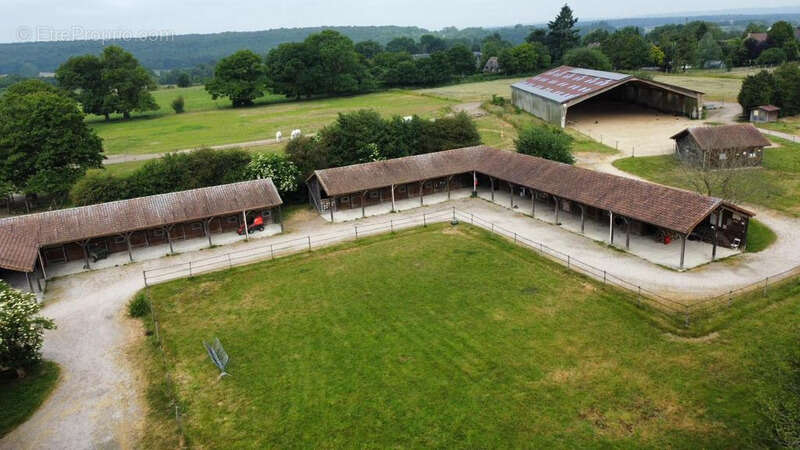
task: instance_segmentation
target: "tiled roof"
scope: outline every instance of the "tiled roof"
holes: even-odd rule
[[[672,139],[678,139],[688,134],[692,136],[702,150],[727,149],[745,149],[755,147],[765,147],[771,144],[760,132],[757,128],[750,124],[734,124],[734,125],[699,127],[687,128],[673,136]]]
[[[35,264],[35,257],[40,247],[152,228],[254,209],[279,206],[282,202],[275,186],[269,178],[144,197],[67,209],[57,210],[0,219],[0,267],[24,271],[32,271]]]
[[[335,196],[400,184],[474,171],[584,204],[682,233],[688,233],[715,209],[724,204],[748,215],[754,214],[718,199],[688,191],[581,168],[519,153],[479,146],[389,160],[315,171],[312,177],[317,177],[327,196]]]

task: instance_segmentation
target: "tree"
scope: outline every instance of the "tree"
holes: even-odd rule
[[[769,46],[775,48],[782,48],[788,44],[796,42],[795,33],[795,28],[789,23],[785,21],[778,21],[772,25],[767,33],[767,41]]]
[[[514,140],[517,152],[568,164],[574,164],[575,160],[571,152],[572,138],[562,130],[548,125],[543,126],[530,126],[520,131],[518,139]]]
[[[178,76],[177,78],[176,85],[179,87],[183,88],[191,86],[191,79],[189,74],[185,72],[181,72]]]
[[[444,83],[448,81],[452,78],[452,68],[446,53],[441,50],[432,54],[427,58],[421,58],[416,61],[417,70],[419,74],[418,84],[427,85],[435,85]]]
[[[386,47],[386,51],[391,52],[406,52],[410,54],[414,54],[418,52],[418,48],[416,42],[412,39],[408,37],[399,37],[393,39],[387,43]]]
[[[312,82],[311,74],[305,69],[313,64],[310,52],[304,43],[283,43],[269,52],[266,58],[265,70],[268,86],[276,93],[284,94],[289,97],[299,98],[303,95],[310,96],[315,92]]]
[[[542,28],[536,28],[531,31],[526,38],[526,42],[532,43],[537,42],[542,44],[547,45],[547,30]]]
[[[425,34],[420,37],[419,48],[422,53],[432,53],[440,51],[443,51],[447,49],[447,45],[444,40],[440,38],[430,34]]]
[[[206,83],[205,88],[211,95],[214,100],[220,97],[229,97],[234,107],[251,106],[255,99],[263,96],[265,70],[260,57],[250,50],[240,50],[232,55],[220,60],[216,67],[213,79]]]
[[[57,200],[63,198],[75,181],[84,175],[87,169],[101,167],[102,159],[102,141],[85,122],[85,116],[75,101],[42,82],[31,80],[13,85],[0,99],[0,178],[13,185],[15,189],[30,193],[39,193],[53,196]]]
[[[610,36],[610,34],[608,30],[604,28],[596,28],[585,35],[582,40],[583,45],[587,46],[591,44],[600,44],[601,47]]]
[[[172,108],[176,114],[180,114],[184,112],[185,108],[185,101],[183,96],[178,96],[178,97],[174,99],[171,103]]]
[[[791,116],[800,114],[800,64],[796,63],[787,63],[777,68],[773,74],[775,82],[775,91],[773,101],[777,106],[781,107],[781,114],[785,116]]]
[[[766,71],[762,71],[754,75],[748,76],[743,80],[741,88],[737,98],[738,102],[742,107],[744,116],[747,117],[751,109],[757,106],[764,105],[772,103],[775,86],[775,80],[772,74]]]
[[[157,110],[158,106],[150,92],[156,88],[156,83],[145,68],[140,65],[133,55],[118,46],[109,46],[104,49],[101,60],[102,66],[101,74],[104,87],[107,89],[103,99],[104,107],[114,112],[123,114],[124,119],[130,119],[130,112]]]
[[[498,32],[493,34],[483,39],[481,48],[482,56],[480,67],[484,67],[489,58],[494,57],[498,57],[503,50],[512,47],[511,43],[502,39]]]
[[[371,152],[369,144],[377,144],[380,148],[385,143],[384,139],[386,135],[386,123],[375,110],[360,110],[350,113],[340,113],[336,121],[319,132],[320,140],[325,149],[328,161],[332,167],[337,167],[366,162],[370,161]]]
[[[657,46],[651,43],[649,51],[649,62],[654,65],[661,67],[664,65],[666,58],[665,53]]]
[[[711,61],[721,61],[723,58],[722,50],[711,32],[707,32],[700,40],[698,43],[697,54],[699,66],[701,68],[705,68],[707,63]]]
[[[476,71],[476,60],[475,55],[465,46],[460,44],[454,46],[446,51],[447,58],[451,69],[454,74],[462,76],[472,74]]]
[[[282,196],[283,195],[294,192],[298,189],[298,183],[301,173],[292,161],[286,156],[273,153],[259,153],[248,163],[247,168],[248,174],[251,179],[271,179]]]
[[[355,43],[354,48],[356,52],[368,59],[372,59],[378,54],[384,51],[383,47],[380,43],[370,40]]]
[[[613,69],[610,61],[606,55],[598,49],[582,47],[569,50],[564,56],[563,63],[567,65],[576,67],[607,71]]]
[[[786,53],[783,48],[777,47],[773,47],[765,50],[760,54],[756,60],[756,64],[763,66],[769,66],[778,65],[783,63],[787,61],[787,57]]]
[[[35,295],[31,293],[25,293],[12,288],[4,281],[0,280],[0,368],[15,369],[19,378],[25,377],[26,369],[40,361],[44,330],[54,329],[55,325],[52,320],[38,315],[42,307],[37,301]]]
[[[614,69],[623,69],[628,70],[640,68],[648,64],[650,60],[650,46],[641,34],[638,28],[632,27],[627,27],[617,31],[607,38],[605,42],[601,47],[601,51],[608,56]]]
[[[550,65],[550,57],[545,46],[538,42],[536,43],[524,43],[512,48],[503,49],[498,57],[498,62],[503,71],[508,74],[530,73]]]
[[[120,113],[128,120],[132,111],[149,111],[159,109],[150,91],[156,89],[156,83],[145,68],[141,66],[134,56],[117,45],[104,48],[102,56],[87,55],[70,58],[56,70],[56,76],[59,86],[70,92],[73,97],[80,102],[85,112],[105,116],[108,121],[111,113]]]
[[[548,23],[547,44],[553,61],[560,62],[564,54],[570,49],[578,46],[580,41],[579,32],[575,27],[578,21],[578,18],[573,17],[573,13],[569,6],[565,4],[561,9],[559,13],[554,20]]]
[[[327,156],[326,148],[320,145],[317,137],[301,136],[291,140],[287,143],[286,152],[290,160],[297,168],[303,178],[307,178],[315,170],[324,169],[330,167]]]

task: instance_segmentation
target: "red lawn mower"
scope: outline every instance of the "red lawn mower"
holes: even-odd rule
[[[258,231],[264,231],[265,228],[263,216],[259,215],[254,218],[253,222],[249,225],[247,229],[250,233]],[[245,228],[244,224],[239,227],[237,232],[240,236],[245,234]]]

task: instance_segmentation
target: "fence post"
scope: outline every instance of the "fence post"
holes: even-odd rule
[[[606,284],[607,280],[607,274],[606,270],[603,270],[603,283]]]
[[[310,236],[307,236],[308,246],[308,250],[311,251],[311,243]]]
[[[146,287],[148,287],[146,273],[145,269],[144,271],[143,269],[142,273],[144,281],[145,288]]]
[[[642,305],[641,290],[641,286],[638,286],[637,301],[639,307],[643,306]]]
[[[685,328],[687,328],[688,329],[690,325],[690,314],[687,305],[685,315]]]
[[[271,259],[274,259],[274,253],[273,244],[270,244],[270,253]]]
[[[475,225],[474,224],[474,213],[470,213],[471,219],[471,224]]]
[[[571,256],[569,255],[567,255],[567,265],[568,269],[571,268]]]
[[[517,241],[517,234],[515,231],[514,236],[514,242],[516,245]]]
[[[393,233],[393,220],[390,219],[390,232]]]
[[[494,225],[495,224],[491,223],[491,232],[494,233]]]
[[[191,261],[188,262],[189,268],[189,277],[193,276],[192,275],[192,265]]]
[[[452,208],[452,221],[455,222],[456,218],[455,209],[454,205]]]
[[[229,252],[227,255],[227,256],[229,264],[229,270],[232,267],[231,256]]]
[[[768,283],[769,277],[766,277],[764,281],[765,281],[763,291],[763,296],[766,297],[767,297],[768,291]]]
[[[355,234],[355,238],[358,239],[358,234],[357,225],[354,225]]]
[[[732,290],[729,290],[728,303],[728,307],[730,308],[732,304]]]
[[[423,226],[427,226],[426,221],[426,215],[424,212],[423,217]]]

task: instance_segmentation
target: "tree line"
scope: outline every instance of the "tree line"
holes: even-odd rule
[[[750,111],[757,106],[772,104],[781,108],[780,116],[789,116],[800,114],[800,63],[785,63],[771,72],[763,70],[754,75],[748,76],[744,79],[737,99],[743,110],[743,114],[746,118]]]

